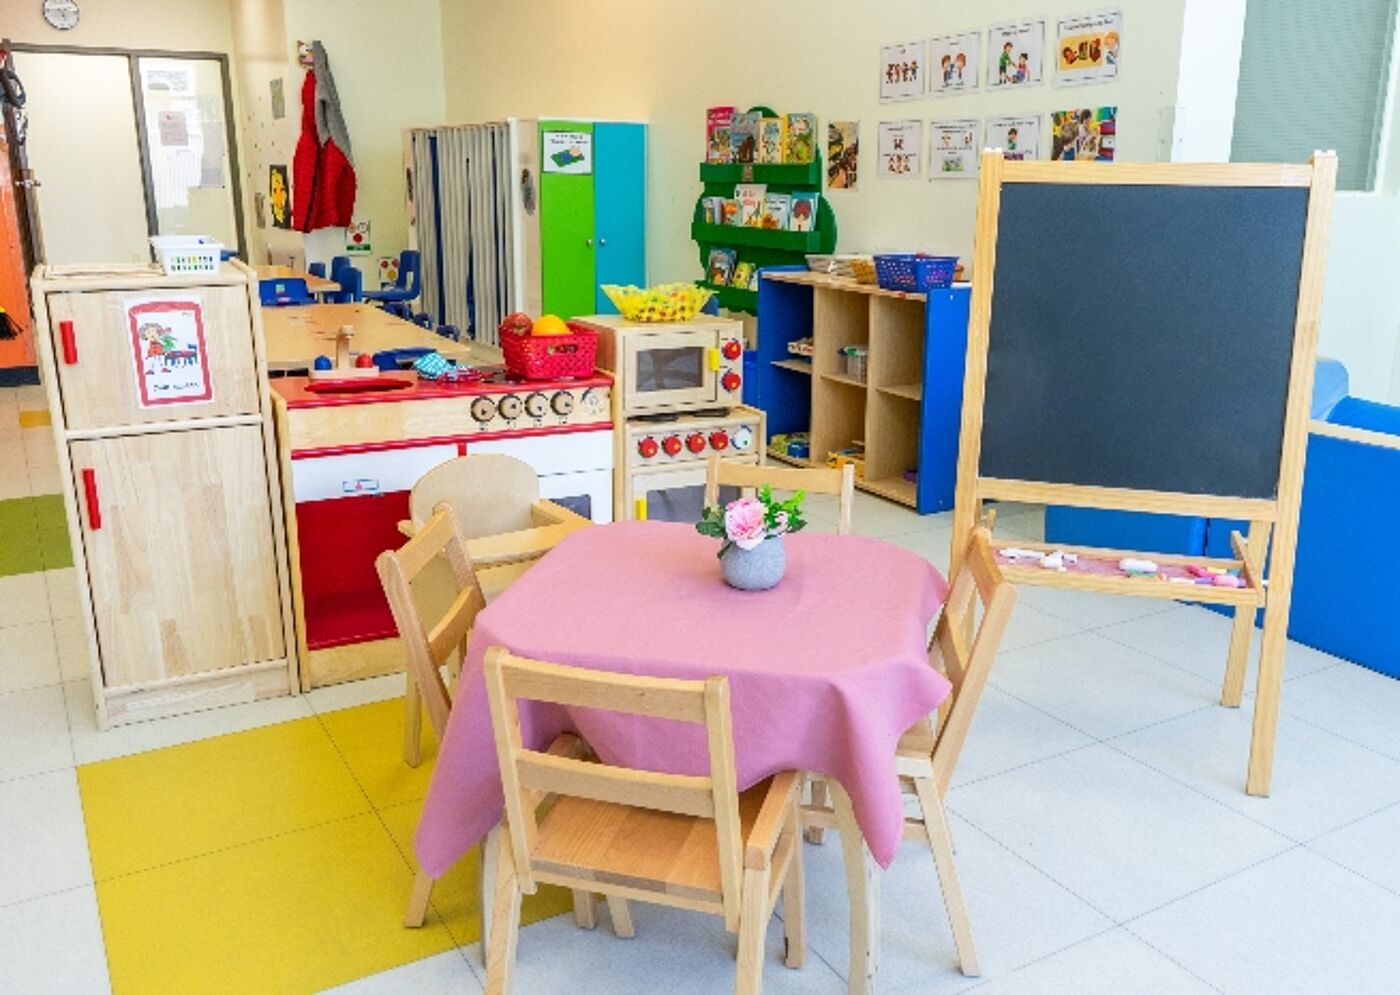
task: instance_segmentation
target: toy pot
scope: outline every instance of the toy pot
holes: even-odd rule
[[[720,558],[724,580],[731,586],[740,590],[759,591],[772,588],[781,580],[785,571],[786,561],[782,535],[766,539],[753,549],[746,550],[734,545]]]

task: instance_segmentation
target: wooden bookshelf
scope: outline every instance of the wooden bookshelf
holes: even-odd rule
[[[807,375],[812,375],[812,362],[808,359],[787,359],[772,361],[772,366],[788,370]]]

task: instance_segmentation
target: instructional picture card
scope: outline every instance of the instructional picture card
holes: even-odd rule
[[[1102,82],[1117,78],[1122,30],[1122,12],[1117,10],[1058,20],[1055,49],[1056,85],[1065,86]]]
[[[914,178],[922,175],[923,121],[917,119],[879,122],[878,131],[878,157],[877,176],[890,178]]]
[[[129,297],[124,302],[133,357],[139,406],[144,408],[205,403],[212,400],[213,394],[200,301],[150,297]]]
[[[593,135],[589,132],[557,131],[543,131],[544,145],[542,156],[544,172],[574,174],[592,174],[592,153]]]
[[[979,56],[981,44],[981,33],[976,31],[930,39],[928,53],[931,66],[930,91],[935,97],[977,90],[979,84]]]
[[[953,120],[937,120],[930,122],[930,179],[977,177],[979,168],[979,162],[981,121],[977,119],[957,119]]]
[[[986,123],[986,147],[1001,150],[1006,161],[1036,160],[1041,158],[1041,134],[1042,118],[1038,115],[989,117]]]
[[[859,167],[859,121],[831,121],[828,125],[826,166],[828,189],[856,190],[858,185]]]
[[[916,99],[923,96],[926,91],[927,66],[926,61],[926,46],[924,40],[885,46],[881,48],[880,63],[880,100],[886,101]]]
[[[1045,20],[1034,20],[996,26],[988,29],[987,76],[989,90],[1011,87],[1037,85],[1044,81],[1044,62]]]
[[[1114,162],[1116,145],[1116,107],[1100,107],[1096,109],[1084,108],[1053,112],[1051,116],[1052,144],[1052,159],[1060,161],[1085,161]]]

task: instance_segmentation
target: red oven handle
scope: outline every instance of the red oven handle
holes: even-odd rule
[[[85,467],[82,471],[82,478],[85,497],[89,529],[96,532],[102,528],[102,522],[101,511],[95,474],[95,469]]]
[[[78,355],[73,322],[69,320],[59,321],[59,327],[63,360],[66,365],[75,365],[78,361]]]

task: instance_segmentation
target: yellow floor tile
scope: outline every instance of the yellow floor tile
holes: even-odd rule
[[[478,899],[479,865],[478,849],[474,848],[435,883],[432,894],[432,904],[459,945],[466,945],[480,939],[480,923]],[[379,814],[400,849],[416,868],[413,856],[413,838],[419,819],[422,802],[413,802],[381,810]],[[524,897],[521,916],[522,924],[529,924],[569,911],[572,907],[572,899],[568,890],[548,885],[540,885],[536,895]]]
[[[19,423],[23,429],[51,426],[51,419],[50,412],[46,410],[19,410],[18,416]]]
[[[376,809],[423,799],[426,795],[436,757],[436,740],[425,714],[423,721],[421,738],[422,760],[417,768],[409,768],[403,760],[404,704],[401,697],[340,710],[322,715],[320,720]]]
[[[317,719],[313,717],[83,766],[78,771],[95,877],[99,881],[371,811],[369,804]]]
[[[312,828],[97,884],[98,897],[114,995],[173,992],[226,993],[312,993],[453,948],[452,937],[435,916],[422,929],[404,929],[402,917],[413,875],[377,817],[370,814]]]

